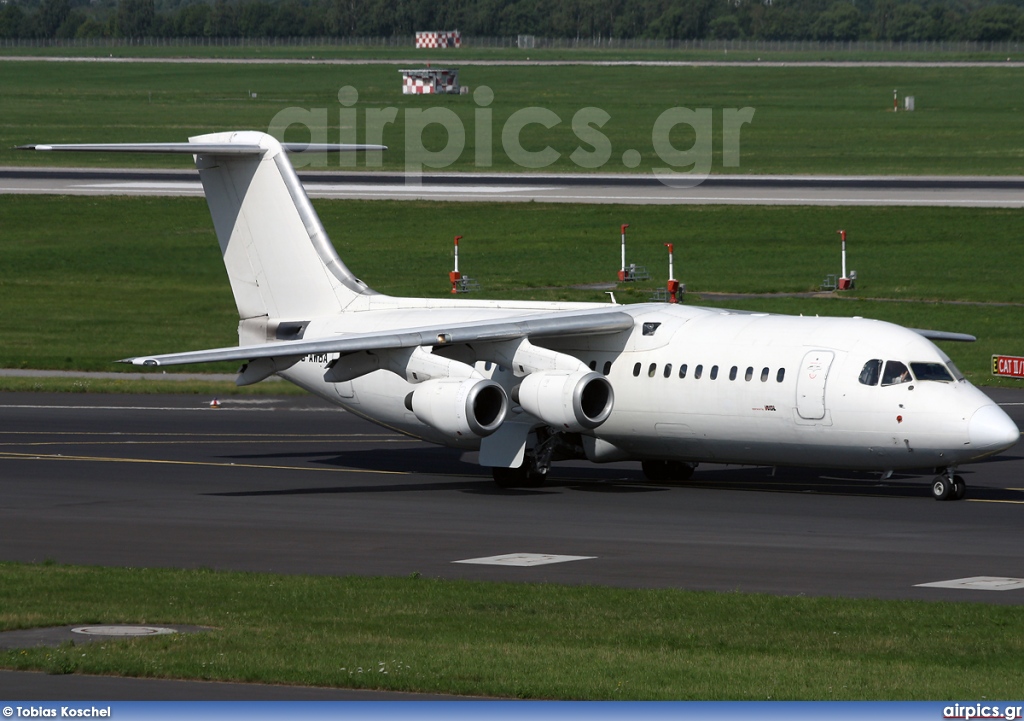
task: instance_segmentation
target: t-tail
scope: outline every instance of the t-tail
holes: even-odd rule
[[[94,152],[186,153],[194,155],[213,221],[239,315],[239,340],[242,345],[301,337],[302,323],[312,317],[332,315],[364,306],[367,297],[376,293],[352,274],[338,256],[288,157],[288,151],[326,151],[383,150],[383,146],[283,144],[269,135],[254,131],[235,131],[193,136],[188,143],[33,145],[22,149]]]

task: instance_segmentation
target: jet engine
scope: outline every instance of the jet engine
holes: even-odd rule
[[[613,388],[605,377],[593,371],[565,371],[552,370],[530,373],[513,392],[513,399],[521,405],[523,409],[557,429],[564,431],[576,432],[594,429],[605,421],[610,415],[614,400]]]
[[[509,406],[508,396],[500,384],[492,380],[480,378],[463,379],[434,379],[418,384],[417,388],[406,397],[405,405],[422,422],[449,435],[464,437],[485,437],[495,432],[505,420]]]

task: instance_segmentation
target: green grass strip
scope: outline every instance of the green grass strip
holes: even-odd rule
[[[910,326],[976,334],[980,342],[942,346],[973,381],[989,383],[991,354],[1024,355],[1024,320],[1019,275],[1024,259],[1020,235],[1024,211],[999,209],[711,206],[649,206],[368,201],[316,201],[316,207],[345,264],[377,290],[398,296],[448,296],[453,236],[462,234],[460,268],[480,281],[484,290],[472,297],[607,302],[602,289],[573,287],[613,282],[619,266],[619,224],[629,222],[628,260],[649,267],[653,280],[640,284],[620,284],[615,291],[620,302],[645,302],[667,275],[666,241],[676,243],[676,276],[688,285],[687,303],[793,314],[873,317]],[[0,196],[0,362],[0,367],[92,371],[139,370],[111,362],[134,355],[236,345],[237,316],[205,202],[201,199]],[[839,272],[839,227],[849,231],[850,266],[860,273],[857,291],[824,298],[761,297],[721,300],[703,292],[770,294],[814,291],[827,273]],[[236,364],[222,364],[205,370],[233,373]]]
[[[504,150],[503,130],[512,114],[529,107],[554,113],[560,121],[550,129],[537,122],[524,127],[519,139],[526,150],[536,153],[550,147],[560,155],[546,172],[650,173],[657,167],[686,173],[691,166],[672,168],[656,151],[653,133],[658,118],[669,108],[710,109],[710,131],[711,173],[746,173],[1020,175],[1024,153],[1019,136],[1019,98],[1024,97],[1024,67],[762,67],[525,67],[465,66],[459,80],[473,91],[484,85],[493,90],[493,102],[482,108],[472,95],[402,95],[399,68],[408,64],[346,66],[241,64],[227,65],[132,63],[104,65],[99,73],[94,63],[4,62],[0,90],[5,103],[0,125],[0,165],[82,165],[188,167],[190,159],[182,157],[31,153],[15,151],[11,147],[28,143],[181,141],[197,133],[237,129],[268,130],[278,114],[290,108],[311,111],[304,122],[324,131],[323,141],[339,142],[342,126],[358,125],[358,140],[366,143],[367,112],[395,108],[394,123],[383,124],[383,169],[403,170],[417,139],[431,152],[447,148],[448,134],[440,124],[429,125],[407,146],[407,119],[412,123],[424,109],[436,108],[454,113],[465,132],[465,146],[446,170],[522,172],[524,168]],[[739,131],[739,167],[723,165],[724,109],[754,107],[753,120]],[[572,120],[584,107],[604,110],[610,118],[597,129],[607,140],[608,152],[579,138]],[[666,140],[682,152],[694,146],[698,134],[687,124],[678,124]],[[344,114],[337,95],[343,86],[355,87],[360,96],[353,113]],[[917,111],[892,113],[892,92],[916,96]],[[311,132],[301,124],[290,127],[287,140],[308,141]],[[627,168],[622,155],[630,149],[639,153],[640,164]],[[479,137],[491,156],[489,164],[476,144]],[[342,160],[333,156],[325,167],[340,168]]]
[[[193,570],[125,569],[0,563],[0,627],[11,629],[82,623],[196,624],[213,629],[205,633],[0,652],[0,667],[47,671],[310,685],[546,699],[891,699],[1014,698],[1020,693],[1020,659],[1024,649],[1024,616],[1014,607],[975,604],[781,597],[745,594],[487,583],[425,579],[285,576]]]

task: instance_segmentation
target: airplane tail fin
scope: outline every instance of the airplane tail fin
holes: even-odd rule
[[[337,254],[291,165],[284,147],[270,135],[247,131],[209,134],[190,138],[190,145],[197,147],[196,161],[240,317],[239,333],[250,342],[260,342],[259,335],[288,339],[301,337],[302,322],[312,317],[342,312],[360,297],[375,293],[351,273]],[[259,147],[254,153],[223,152],[223,147]],[[277,321],[274,328],[265,328],[266,321]],[[210,151],[197,149],[209,144]]]
[[[301,338],[307,319],[355,308],[352,303],[376,293],[355,277],[338,257],[287,156],[287,151],[336,151],[385,149],[381,146],[283,144],[266,134],[250,130],[199,135],[184,143],[148,143],[25,145],[17,149],[49,151],[159,153],[185,153],[194,155],[239,313],[239,334],[241,344]]]

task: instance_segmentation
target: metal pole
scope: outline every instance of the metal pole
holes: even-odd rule
[[[625,232],[629,225],[627,224],[621,224],[621,274],[624,279],[626,267],[626,236]]]
[[[836,231],[841,235],[842,257],[842,273],[841,278],[846,279],[847,278],[846,259],[846,232],[847,231],[843,230]]]

